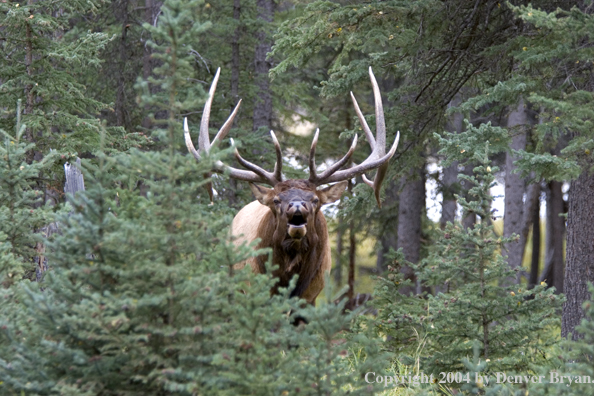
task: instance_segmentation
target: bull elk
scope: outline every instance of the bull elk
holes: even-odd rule
[[[380,188],[388,167],[388,162],[395,152],[400,138],[398,132],[389,153],[385,152],[386,133],[382,101],[375,77],[370,67],[369,71],[375,100],[376,132],[374,137],[351,91],[351,96],[355,110],[371,148],[371,153],[367,159],[359,164],[346,169],[341,169],[349,162],[358,141],[355,136],[348,152],[339,160],[320,173],[316,169],[315,153],[319,135],[319,129],[315,132],[309,155],[309,179],[282,180],[282,155],[280,145],[273,131],[270,132],[276,153],[276,163],[273,172],[267,171],[241,157],[236,148],[233,155],[244,169],[237,169],[218,161],[213,166],[213,172],[226,173],[232,178],[249,182],[256,200],[241,209],[232,221],[231,232],[237,246],[260,239],[256,248],[270,248],[272,252],[272,263],[280,265],[273,275],[279,279],[277,287],[287,287],[292,277],[298,275],[297,283],[290,295],[300,297],[313,304],[324,286],[325,274],[331,269],[331,253],[326,220],[320,209],[322,205],[334,202],[339,199],[347,186],[348,180],[362,174],[364,182],[373,188],[377,202],[380,206]],[[202,116],[199,135],[199,150],[194,149],[186,118],[184,124],[185,142],[190,153],[198,160],[226,136],[242,101],[240,100],[211,143],[208,129],[210,111],[220,72],[220,67],[216,72]],[[239,269],[249,264],[255,273],[264,273],[267,256],[258,256],[234,266]],[[373,181],[369,180],[364,173],[377,168]],[[317,187],[330,183],[337,183],[324,188]],[[267,184],[273,188],[268,188],[255,183]],[[212,200],[212,188],[209,184],[209,192]]]

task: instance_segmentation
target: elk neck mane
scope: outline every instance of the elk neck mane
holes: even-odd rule
[[[306,289],[316,274],[318,267],[315,262],[323,248],[322,244],[326,243],[327,227],[324,216],[320,210],[310,214],[306,225],[307,233],[301,240],[296,240],[289,237],[286,232],[287,224],[287,218],[281,214],[276,219],[276,214],[270,209],[259,223],[257,234],[263,239],[257,248],[272,248],[273,256],[273,264],[280,266],[273,274],[280,279],[277,287],[287,287],[293,276],[299,275],[299,282],[290,295],[299,295]],[[277,193],[294,188],[315,191],[315,185],[306,180],[288,180],[276,186]],[[258,267],[264,272],[264,264],[267,258],[264,254],[258,258]]]

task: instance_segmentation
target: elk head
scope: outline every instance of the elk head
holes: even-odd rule
[[[277,225],[275,233],[277,236],[276,240],[287,239],[297,242],[301,241],[309,232],[311,234],[316,216],[322,205],[333,202],[339,199],[347,185],[346,181],[318,190],[313,183],[303,180],[291,180],[276,184],[274,188],[268,188],[253,184],[249,184],[256,199],[262,204],[269,207],[277,221]]]
[[[252,185],[252,190],[258,201],[267,206],[275,213],[291,216],[295,213],[316,213],[321,205],[337,200],[346,186],[346,182],[317,191],[319,185],[349,180],[358,175],[362,175],[363,181],[373,188],[378,205],[381,207],[380,188],[387,171],[389,160],[394,154],[398,145],[399,133],[397,133],[393,144],[389,152],[385,152],[386,134],[383,107],[377,82],[370,66],[369,73],[374,93],[376,120],[376,135],[374,136],[365,119],[352,92],[351,96],[354,107],[372,152],[364,162],[346,169],[342,169],[349,161],[357,145],[357,136],[356,134],[348,152],[339,160],[319,174],[316,170],[315,153],[319,135],[319,128],[315,133],[310,150],[309,163],[310,176],[308,180],[290,180],[284,183],[282,173],[282,154],[280,145],[273,131],[270,132],[276,153],[276,163],[273,172],[269,172],[241,157],[236,148],[234,154],[237,160],[246,170],[234,168],[219,161],[215,162],[213,171],[220,173],[228,173],[230,177],[252,183],[262,183],[270,185],[273,189]],[[186,145],[190,153],[198,160],[214,145],[218,144],[227,134],[231,127],[242,100],[240,100],[211,143],[208,130],[210,111],[220,73],[220,67],[217,71],[209,92],[209,97],[205,105],[199,131],[199,149],[196,150],[191,138],[186,117],[184,121],[184,133]],[[303,230],[300,224],[293,224],[287,219],[292,235],[299,235]],[[365,172],[378,169],[372,182],[365,176]],[[305,206],[299,204],[299,210],[296,210],[295,202],[303,202]],[[212,188],[209,184],[208,189],[212,201]],[[288,192],[291,190],[302,190],[302,192]],[[276,205],[275,200],[281,203]],[[233,138],[230,143],[234,145]]]

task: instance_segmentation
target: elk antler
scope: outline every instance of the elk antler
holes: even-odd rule
[[[203,115],[201,121],[198,143],[200,148],[196,150],[191,138],[186,117],[184,120],[184,134],[186,145],[190,153],[199,161],[202,155],[207,154],[211,147],[219,143],[224,139],[231,128],[233,120],[237,113],[242,100],[240,100],[229,117],[220,129],[211,143],[209,137],[209,124],[210,112],[217,84],[220,74],[220,68],[218,68],[209,91],[209,96],[204,108]],[[273,186],[282,181],[282,157],[280,145],[273,131],[270,131],[275,148],[276,154],[276,161],[274,172],[269,172],[254,164],[242,158],[236,147],[234,154],[239,163],[248,170],[237,169],[227,165],[217,160],[214,165],[213,171],[220,173],[228,173],[230,177],[244,181],[262,183]],[[207,188],[212,202],[212,185],[208,184]],[[231,138],[231,145],[234,146],[234,142]]]
[[[399,131],[389,152],[386,154],[385,150],[386,138],[386,129],[382,102],[378,84],[370,66],[369,72],[375,100],[376,126],[376,136],[374,137],[364,117],[352,92],[351,95],[355,110],[368,141],[372,150],[368,158],[360,164],[344,170],[338,170],[348,162],[354,151],[357,143],[357,135],[356,135],[350,148],[344,157],[326,169],[322,174],[318,175],[316,171],[315,158],[315,152],[318,140],[319,130],[316,130],[311,146],[309,162],[310,174],[309,180],[316,185],[348,180],[356,176],[361,174],[365,183],[373,188],[378,205],[381,207],[380,194],[380,188],[387,171],[390,158],[394,155],[399,141]],[[374,180],[370,181],[364,174],[367,171],[378,168]]]

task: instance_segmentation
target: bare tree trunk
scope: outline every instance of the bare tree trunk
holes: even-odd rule
[[[420,259],[421,237],[421,222],[423,211],[425,207],[425,196],[424,165],[411,172],[407,180],[401,180],[404,186],[399,198],[398,228],[397,241],[398,248],[402,248],[406,260],[412,263],[418,263]],[[417,294],[416,277],[413,271],[410,267],[403,267],[401,270],[404,274],[405,279],[411,279],[414,285],[412,288],[406,287],[400,289],[401,293],[406,294]]]
[[[528,286],[530,289],[535,287],[538,282],[538,273],[540,261],[540,240],[541,236],[540,225],[540,202],[537,200],[537,204],[533,206],[532,211],[532,247],[531,266],[528,284]],[[536,185],[538,186],[538,196],[540,196],[540,185]]]
[[[352,218],[349,222],[349,260],[348,283],[348,289],[347,296],[349,302],[353,300],[354,296],[355,269],[356,259],[356,233],[355,222]]]
[[[143,47],[144,48],[143,57],[143,78],[146,82],[152,73],[153,67],[151,58],[152,54],[151,48],[147,45],[145,40]],[[145,10],[144,21],[149,24],[153,25],[154,13],[154,7],[153,0],[145,0]],[[142,128],[150,129],[151,125],[151,121],[149,117],[145,116],[142,121]],[[147,109],[148,111],[148,106],[145,106]]]
[[[569,194],[569,204],[567,222],[567,235],[566,264],[564,284],[572,286],[564,289],[566,300],[563,307],[562,320],[562,336],[565,337],[574,332],[575,327],[579,324],[584,316],[582,309],[582,304],[591,297],[586,284],[594,281],[594,198],[594,175],[587,171],[591,166],[590,162],[584,169],[579,177],[571,183]]]
[[[443,199],[442,204],[442,208],[440,220],[440,228],[443,230],[448,222],[454,223],[457,209],[457,202],[454,195],[455,194],[459,193],[458,172],[459,163],[456,161],[449,166],[443,169],[442,188],[442,195]]]
[[[337,229],[336,236],[336,258],[334,268],[333,270],[334,280],[337,286],[340,286],[342,283],[343,252],[344,248],[343,241],[345,230],[345,225],[344,218],[339,216]]]
[[[460,185],[458,182],[458,169],[459,163],[456,161],[443,170],[442,189],[442,198],[443,196],[440,224],[441,229],[444,229],[448,222],[454,223],[457,207],[457,203],[454,195],[460,193]],[[453,113],[446,124],[446,131],[460,133],[464,130],[464,115],[461,113]],[[461,95],[459,94],[454,97],[449,106],[452,107],[458,106],[461,102]]]
[[[512,141],[510,149],[506,156],[506,169],[505,182],[504,237],[511,237],[513,233],[521,234],[522,225],[522,221],[524,217],[524,207],[523,198],[525,191],[525,181],[519,174],[515,173],[516,168],[515,161],[518,159],[510,150],[524,150],[526,146],[526,134],[525,127],[529,124],[529,119],[526,107],[522,98],[520,98],[517,108],[509,114],[507,126],[512,131],[513,135]],[[521,269],[523,255],[525,244],[525,239],[520,235],[518,241],[511,242],[504,245],[507,252],[507,262],[512,269]],[[514,282],[520,283],[520,271]]]
[[[255,66],[255,76],[258,93],[255,102],[253,116],[253,130],[255,131],[261,127],[265,127],[269,128],[271,126],[272,112],[272,96],[270,90],[268,75],[273,63],[267,59],[267,53],[271,51],[272,44],[272,40],[270,36],[269,25],[272,23],[275,5],[274,0],[257,0],[257,6],[258,18],[262,24],[261,28],[256,32],[257,45],[256,45],[254,62]]]
[[[233,9],[233,18],[236,26],[231,45],[232,52],[231,57],[232,57],[231,62],[232,67],[231,74],[231,93],[234,103],[238,101],[239,97],[239,88],[240,68],[241,64],[240,57],[240,50],[239,41],[241,33],[241,23],[240,19],[241,13],[241,0],[234,0]]]
[[[26,30],[25,43],[26,50],[25,63],[27,74],[31,80],[32,79],[33,73],[32,67],[33,59],[32,29],[29,22],[25,21]],[[26,100],[24,113],[29,115],[33,113],[34,105],[34,100],[33,85],[28,83],[25,88],[25,92]],[[31,143],[35,143],[35,138],[32,129],[27,127],[25,134],[27,141]],[[35,153],[34,151],[29,151],[26,156],[28,163],[32,163],[34,159]],[[28,0],[29,5],[33,4],[32,0]]]
[[[563,293],[564,273],[563,246],[563,242],[565,231],[565,219],[561,216],[564,212],[564,205],[562,187],[562,182],[552,181],[548,184],[547,199],[546,246],[545,261],[549,270],[548,277],[548,284],[555,287],[557,293]]]
[[[127,42],[127,34],[129,26],[128,0],[122,0],[119,5],[121,14],[120,16],[121,20],[121,36],[119,42],[119,63],[117,71],[118,75],[118,85],[116,93],[115,109],[116,117],[116,122],[118,126],[125,126],[126,105],[125,100],[126,88],[125,69],[128,57]]]
[[[546,217],[545,262],[545,266],[541,277],[541,281],[546,281],[549,286],[554,286],[558,294],[563,292],[564,276],[564,272],[565,266],[563,252],[564,254],[563,244],[566,229],[565,224],[565,220],[561,215],[566,212],[565,203],[563,199],[562,183],[557,181],[550,181],[546,187],[546,200],[547,204]],[[561,135],[558,140],[556,145],[551,152],[554,155],[559,155],[562,149],[567,146],[568,135]]]
[[[395,180],[390,180],[387,185],[385,191],[385,198],[382,205],[380,223],[380,233],[379,240],[380,244],[377,255],[376,264],[377,272],[380,274],[386,271],[389,263],[385,256],[391,249],[396,250],[398,245],[397,240],[398,211],[399,201],[398,197],[399,183]]]
[[[66,181],[64,187],[64,191],[67,195],[66,197],[70,202],[69,195],[75,196],[76,192],[85,190],[83,174],[80,170],[81,161],[78,157],[76,161],[77,167],[69,163],[64,164],[65,176]],[[43,278],[43,274],[48,270],[49,264],[45,254],[46,250],[44,243],[39,242],[36,244],[37,256],[35,257],[36,269],[36,281],[41,282]],[[59,232],[58,224],[54,222],[40,229],[39,232],[44,238],[49,238],[54,234]],[[49,201],[57,202],[57,197],[47,198],[46,202]]]
[[[231,44],[231,71],[230,90],[232,99],[231,104],[233,108],[239,100],[239,84],[241,67],[240,48],[239,42],[241,37],[242,27],[240,19],[241,15],[241,0],[233,0],[233,19],[236,24]],[[222,195],[229,203],[230,206],[235,207],[238,201],[237,196],[237,192],[241,187],[237,180],[231,178],[225,183],[228,183],[228,187],[224,188]],[[236,117],[233,122],[233,127],[237,126],[238,121],[240,117]]]

